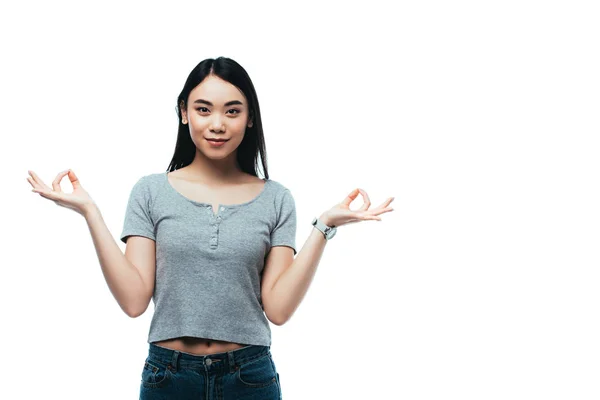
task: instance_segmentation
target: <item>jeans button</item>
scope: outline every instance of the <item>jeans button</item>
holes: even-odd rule
[[[212,360],[209,358],[210,359],[206,359],[206,365],[209,366],[212,364]]]

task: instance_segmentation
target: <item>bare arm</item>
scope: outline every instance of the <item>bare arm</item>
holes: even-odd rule
[[[108,229],[98,208],[94,206],[88,209],[84,215],[90,231],[103,274],[111,292],[124,312],[129,316],[134,318],[144,313],[147,307],[152,294],[154,282],[145,283],[138,269],[126,258]]]

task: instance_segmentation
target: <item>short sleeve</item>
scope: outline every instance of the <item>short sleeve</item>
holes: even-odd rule
[[[137,181],[131,190],[125,214],[123,228],[120,239],[125,244],[129,236],[143,236],[151,239],[156,240],[154,232],[154,226],[149,209],[149,202],[150,198],[147,183],[145,175]]]
[[[278,246],[286,246],[291,247],[294,251],[295,256],[297,253],[295,244],[296,230],[296,214],[295,201],[289,189],[285,189],[281,195],[277,197],[278,199],[276,206],[277,221],[275,226],[271,233],[270,239],[271,243],[271,247]]]

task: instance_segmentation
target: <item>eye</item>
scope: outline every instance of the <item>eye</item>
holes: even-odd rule
[[[196,111],[203,112],[209,112],[208,108],[204,107],[200,107],[196,109],[198,110]],[[231,109],[227,111],[234,111],[233,115],[238,114],[241,112],[239,109]]]

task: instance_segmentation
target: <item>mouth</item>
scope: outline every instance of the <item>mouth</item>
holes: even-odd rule
[[[213,139],[206,139],[210,145],[210,146],[215,147],[221,147],[230,139],[225,140],[221,139],[217,140]]]

